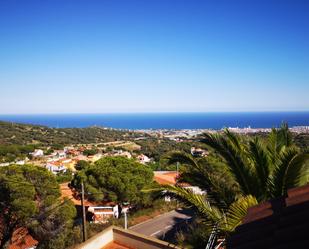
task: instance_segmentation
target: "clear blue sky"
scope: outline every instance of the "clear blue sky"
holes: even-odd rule
[[[254,111],[309,110],[309,0],[304,0],[171,0],[107,0],[94,1],[64,0],[41,1],[1,0],[0,8],[0,113],[72,113],[202,111]]]

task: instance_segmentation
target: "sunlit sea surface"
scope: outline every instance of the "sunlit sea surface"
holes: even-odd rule
[[[43,114],[31,115],[0,115],[0,120],[5,121],[41,125],[60,128],[69,127],[80,127],[99,126],[123,129],[210,129],[220,129],[226,127],[240,127],[265,128],[278,127],[283,122],[287,122],[290,126],[309,126],[309,111],[307,112],[260,112],[208,113],[151,113],[95,114],[51,114],[47,115]]]

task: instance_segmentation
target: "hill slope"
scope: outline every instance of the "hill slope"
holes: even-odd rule
[[[23,124],[12,123],[0,121],[0,144],[17,144],[21,145],[28,144],[35,144],[39,143],[44,145],[57,144],[68,144],[91,143],[107,142],[124,139],[124,138],[128,139],[137,137],[142,135],[139,133],[119,130],[107,129],[100,127],[76,128],[51,128],[42,126]]]

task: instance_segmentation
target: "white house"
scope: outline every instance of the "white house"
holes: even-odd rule
[[[10,166],[9,165],[11,164],[8,162],[4,163],[0,163],[0,167]]]
[[[118,205],[113,205],[115,206],[90,206],[87,211],[93,213],[93,222],[96,223],[104,223],[108,222],[109,218],[118,218],[119,216],[119,210]]]
[[[46,168],[51,172],[54,174],[62,173],[66,172],[67,169],[66,168],[62,163],[58,162],[49,162],[46,164]]]
[[[66,152],[63,150],[56,150],[58,151],[54,151],[52,154],[53,157],[57,159],[61,159],[66,158]]]
[[[40,157],[44,156],[44,154],[43,150],[39,149],[36,149],[34,152],[30,153],[33,157]]]
[[[25,165],[25,160],[20,160],[15,163],[17,165]]]
[[[143,154],[142,154],[138,156],[137,155],[137,159],[138,159],[140,163],[145,164],[150,162],[152,160],[150,158]]]

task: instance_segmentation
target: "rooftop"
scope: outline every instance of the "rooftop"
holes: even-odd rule
[[[14,231],[11,241],[11,243],[8,248],[9,249],[25,249],[34,248],[38,243],[38,241],[36,240],[29,234],[27,229],[25,228],[19,228]]]
[[[249,209],[241,225],[237,227],[235,233],[228,239],[227,243],[228,249],[258,249],[262,248],[266,249],[270,249],[274,248],[279,249],[302,248],[309,248],[308,229],[309,231],[309,185],[297,188],[290,189],[286,197],[279,198],[265,202],[250,208]]]
[[[190,184],[182,182],[180,183],[177,182],[177,178],[179,177],[179,173],[176,171],[154,171],[154,181],[155,181],[161,185],[176,185],[176,184],[183,187],[189,187],[190,185]]]
[[[179,174],[175,171],[154,171],[154,179],[157,183],[162,184],[168,184],[175,185],[177,181],[177,174]]]
[[[73,189],[69,187],[69,182],[64,183],[60,184],[61,197],[62,199],[66,198],[71,199],[72,202],[76,205],[81,205],[81,200],[80,200],[78,192],[77,192]],[[99,202],[92,202],[86,199],[85,199],[84,203],[86,207],[101,206],[113,206],[116,204],[112,202],[103,202],[105,201]]]
[[[180,249],[174,245],[164,241],[151,237],[139,234],[130,230],[125,230],[121,228],[113,226],[109,227],[101,232],[75,248],[76,249],[136,249],[170,249],[172,248],[176,249]]]

